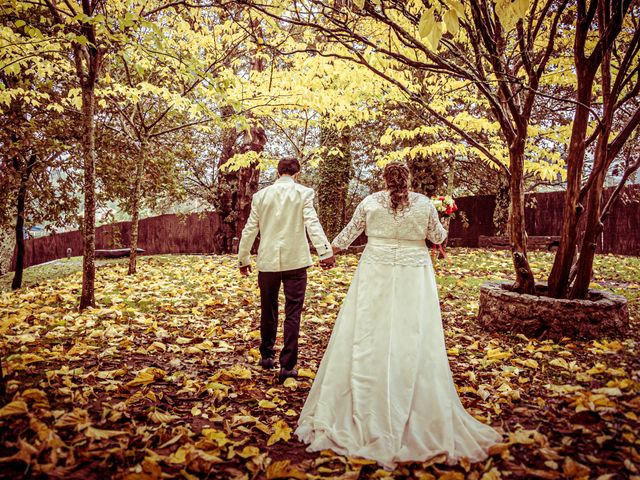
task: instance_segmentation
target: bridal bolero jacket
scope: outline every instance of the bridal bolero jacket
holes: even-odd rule
[[[350,222],[331,243],[341,249],[346,249],[363,231],[368,236],[368,247],[363,254],[360,262],[415,266],[430,264],[429,252],[426,248],[425,238],[436,244],[443,243],[448,233],[441,224],[436,209],[429,198],[424,195],[412,191],[409,195],[409,205],[403,209],[394,214],[391,208],[389,192],[381,191],[368,196],[358,205]]]

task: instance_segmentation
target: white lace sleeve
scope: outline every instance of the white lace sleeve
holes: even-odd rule
[[[443,227],[439,219],[438,213],[434,205],[430,203],[430,211],[428,223],[427,228],[427,239],[436,244],[441,244],[446,238],[448,234],[447,230]]]
[[[366,214],[364,206],[366,200],[365,198],[358,206],[355,211],[351,220],[335,238],[331,244],[343,250],[349,247],[354,240],[361,234],[364,232],[366,225]]]

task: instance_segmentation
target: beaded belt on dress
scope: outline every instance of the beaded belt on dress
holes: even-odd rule
[[[401,247],[417,247],[426,248],[425,240],[414,240],[398,239],[378,237],[368,237],[367,245],[378,246]]]

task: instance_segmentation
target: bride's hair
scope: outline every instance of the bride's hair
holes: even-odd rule
[[[394,213],[409,205],[409,199],[410,173],[408,168],[405,164],[398,162],[393,162],[386,165],[384,169],[383,176],[390,194],[391,207]]]

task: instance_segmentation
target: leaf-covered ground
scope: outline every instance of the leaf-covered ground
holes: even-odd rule
[[[278,385],[274,372],[258,368],[259,300],[255,275],[246,279],[238,276],[233,257],[174,256],[142,258],[137,276],[129,277],[122,261],[100,264],[96,289],[99,308],[81,314],[76,311],[81,275],[73,260],[27,270],[29,286],[18,293],[0,292],[0,341],[9,392],[0,409],[0,478],[38,477],[155,479],[164,478],[414,478],[418,479],[579,478],[618,479],[640,477],[640,342],[637,332],[640,319],[640,259],[599,255],[596,260],[595,284],[629,297],[633,337],[620,340],[540,342],[526,338],[485,333],[475,325],[479,286],[485,279],[511,277],[509,253],[483,250],[450,249],[450,262],[439,260],[436,266],[451,366],[463,404],[470,412],[504,432],[504,443],[495,446],[486,462],[449,467],[437,461],[402,465],[394,472],[385,472],[369,462],[327,453],[311,454],[291,435],[357,262],[357,256],[342,256],[333,272],[311,268],[300,343],[300,378]],[[539,277],[550,270],[550,254],[533,254],[533,267]]]

